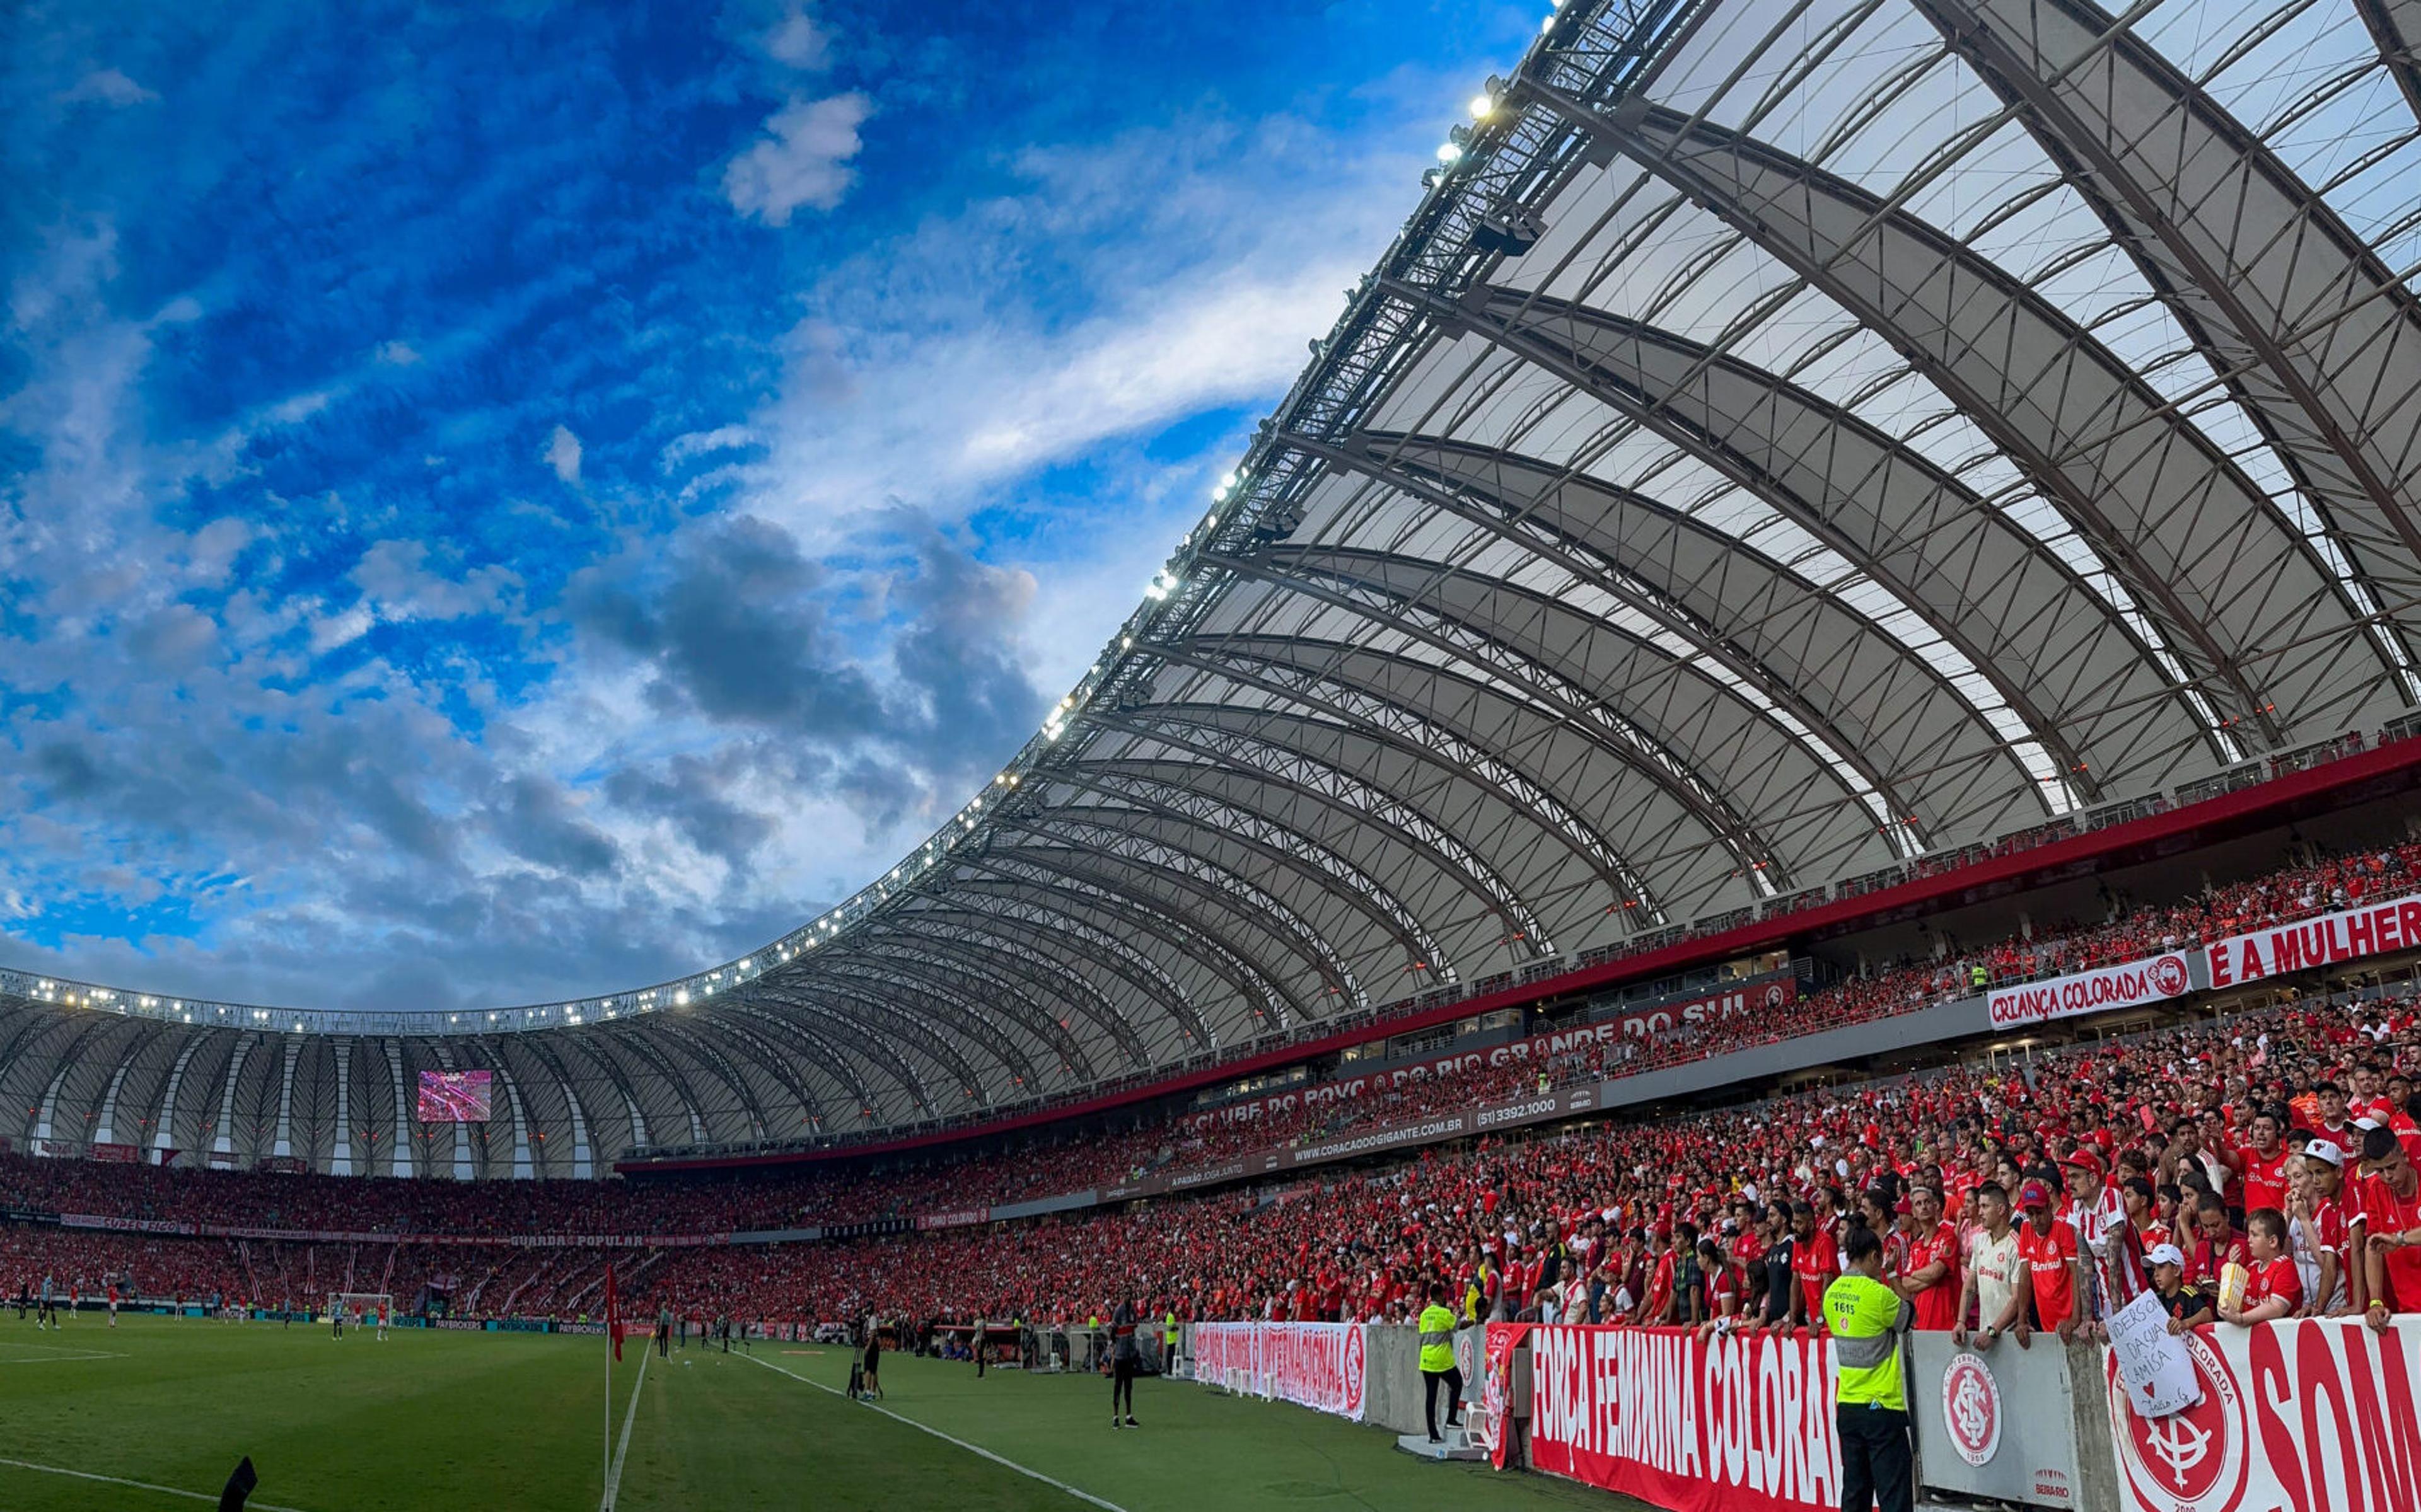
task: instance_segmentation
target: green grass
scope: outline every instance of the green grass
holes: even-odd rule
[[[632,1423],[617,1506],[629,1512],[753,1507],[1068,1512],[1086,1504],[1060,1489],[919,1430],[920,1423],[1133,1512],[1200,1512],[1265,1507],[1459,1512],[1470,1506],[1616,1508],[1627,1503],[1566,1482],[1415,1460],[1394,1450],[1392,1435],[1283,1405],[1236,1400],[1189,1383],[1144,1380],[1136,1393],[1140,1430],[1112,1432],[1104,1380],[997,1372],[978,1382],[969,1366],[890,1356],[883,1366],[891,1419],[812,1384],[841,1385],[849,1364],[842,1351],[760,1343],[757,1360],[691,1349],[641,1367],[635,1340],[614,1375],[613,1433]],[[87,1314],[63,1334],[41,1333],[0,1317],[0,1457],[214,1496],[239,1457],[250,1454],[263,1478],[254,1501],[310,1512],[459,1512],[467,1507],[595,1509],[601,1499],[605,1423],[603,1341],[591,1338],[397,1330],[384,1344],[351,1333],[339,1344],[316,1328],[128,1317],[114,1333]],[[197,1505],[194,1499],[0,1464],[0,1506],[14,1512],[144,1512]]]

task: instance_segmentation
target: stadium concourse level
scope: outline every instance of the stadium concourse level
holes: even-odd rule
[[[366,1287],[461,1315],[577,1317],[596,1308],[607,1258],[620,1255],[631,1293],[763,1320],[817,1321],[879,1311],[937,1317],[968,1310],[1040,1318],[1085,1317],[1130,1277],[1191,1317],[1399,1317],[1424,1272],[1472,1280],[1490,1247],[1559,1254],[1616,1296],[1680,1238],[1761,1224],[1739,1203],[1835,1188],[1824,1215],[1880,1179],[1897,1207],[1906,1179],[1939,1165],[1955,1214],[1978,1181],[1998,1176],[2008,1189],[2086,1141],[2110,1166],[2135,1152],[2160,1186],[2207,1184],[2243,1220],[2242,1179],[2228,1162],[2267,1107],[2278,1125],[2360,1146],[2346,1120],[2363,1115],[2413,1137],[2410,1075],[2421,1062],[2411,1005],[2402,999],[2288,1008],[2167,1033],[2118,1052],[2044,1052],[2026,1070],[1954,1068],[1920,1084],[1843,1086],[1772,1101],[1755,1115],[1640,1122],[1419,1155],[1410,1166],[1271,1193],[1241,1190],[1032,1222],[804,1243],[673,1244],[650,1239],[877,1223],[1118,1178],[1152,1161],[1195,1163],[1243,1145],[1310,1137],[1509,1093],[1539,1075],[1591,1078],[1805,1033],[1973,993],[1976,973],[2004,981],[2115,961],[2410,891],[2421,873],[2421,845],[2327,858],[2038,941],[2012,941],[1807,994],[1780,1021],[1744,1016],[1651,1041],[1617,1068],[1603,1067],[1604,1044],[1552,1066],[1513,1064],[1270,1121],[1190,1131],[1156,1123],[1115,1140],[976,1151],[846,1170],[794,1167],[601,1182],[444,1182],[206,1170],[6,1156],[0,1165],[1,1245],[0,1292],[40,1286],[196,1302],[236,1298],[264,1307]],[[252,1230],[206,1238],[58,1224],[60,1213],[81,1222]],[[2158,1193],[2146,1219],[2171,1223],[2179,1198]],[[353,1234],[341,1242],[277,1239],[275,1231]],[[2321,1090],[2326,1083],[2361,1100],[2351,1114]],[[2421,1281],[2398,1303],[2421,1309]]]

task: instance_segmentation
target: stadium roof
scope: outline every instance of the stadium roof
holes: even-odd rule
[[[290,1156],[328,1169],[584,1174],[636,1148],[889,1128],[1126,1078],[1441,989],[1559,970],[1584,954],[2152,792],[2377,722],[2414,704],[2421,551],[2420,79],[2403,38],[2421,35],[2421,4],[2138,5],[2119,17],[2080,0],[1571,1],[1445,145],[1419,206],[1114,642],[1009,768],[925,844],[850,902],[739,961],[647,990],[433,1019],[198,1002],[0,974],[0,1082],[32,1138]],[[512,1148],[415,1131],[404,1116],[415,1071],[492,1068]]]

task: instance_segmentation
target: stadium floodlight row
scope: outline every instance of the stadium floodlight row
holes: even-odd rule
[[[665,1146],[867,1134],[1164,1078],[1439,992],[1533,982],[1692,930],[1835,898],[2023,837],[2170,804],[2411,730],[2421,564],[2421,316],[2405,272],[2421,260],[2421,125],[2409,61],[2382,6],[2104,9],[2085,0],[1880,0],[1808,8],[1715,0],[1571,0],[1444,145],[1416,210],[1104,653],[1001,775],[897,867],[837,909],[740,960],[639,991],[430,1019],[200,1002],[12,974],[0,982],[0,1093],[28,1111],[24,1137],[183,1149],[251,1126],[254,1156],[430,1175],[405,1140],[355,1139],[369,1101],[398,1108],[419,1070],[494,1069],[511,1154],[457,1136],[443,1174],[529,1173],[548,1139],[572,1176]]]

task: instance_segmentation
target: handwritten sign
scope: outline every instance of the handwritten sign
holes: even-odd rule
[[[2139,1418],[2151,1419],[2168,1416],[2195,1406],[2203,1395],[2197,1371],[2181,1340],[2167,1332],[2168,1316],[2153,1293],[2147,1289],[2108,1319],[2109,1339],[2128,1402]]]

